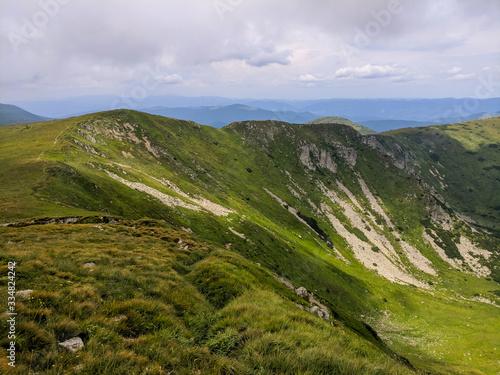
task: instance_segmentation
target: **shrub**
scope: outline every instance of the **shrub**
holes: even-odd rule
[[[227,328],[227,329],[217,334],[206,343],[207,347],[213,352],[217,354],[221,354],[226,355],[232,351],[240,342],[241,338],[236,329],[232,328]]]
[[[106,309],[106,315],[115,317],[116,331],[126,337],[135,337],[169,327],[176,326],[175,318],[172,316],[171,311],[168,307],[162,304],[144,300],[134,299],[123,302],[115,302],[109,305]]]
[[[32,295],[32,303],[36,305],[40,305],[40,307],[52,307],[56,308],[60,306],[61,301],[61,297],[58,293],[49,291],[34,291]]]
[[[197,269],[190,275],[193,283],[198,289],[216,308],[222,308],[230,301],[243,293],[250,288],[237,274],[233,273],[232,265],[225,264],[212,259],[208,259],[197,264]]]
[[[63,320],[63,321],[53,324],[51,328],[53,329],[54,335],[58,341],[64,341],[74,337],[80,334],[81,332],[76,322],[68,319]]]
[[[95,291],[93,287],[89,285],[85,285],[85,286],[78,287],[74,289],[72,289],[69,295],[72,301],[84,301],[88,299],[98,299],[97,293]]]
[[[84,319],[88,318],[92,316],[96,313],[97,308],[95,304],[96,303],[90,302],[92,301],[88,301],[86,302],[78,302],[72,303],[70,307],[69,308],[68,314],[71,318],[76,319]]]
[[[51,346],[52,341],[46,333],[39,327],[34,322],[24,321],[19,321],[17,328],[18,335],[16,335],[17,341],[18,346],[20,351],[41,351]]]

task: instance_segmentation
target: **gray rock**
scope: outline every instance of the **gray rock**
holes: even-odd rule
[[[324,318],[324,314],[323,311],[325,311],[321,309],[317,306],[313,306],[313,307],[309,309],[310,312],[314,314],[315,312],[320,318]]]
[[[75,337],[70,339],[63,342],[60,342],[58,345],[63,348],[72,352],[75,352],[79,350],[84,347],[84,343],[80,337]]]
[[[307,298],[309,297],[309,293],[306,288],[302,287],[300,287],[296,289],[295,292],[298,296],[303,298]]]
[[[316,305],[314,305],[314,306],[309,309],[308,309],[310,313],[315,314],[316,314],[321,318],[327,321],[329,321],[329,311]]]
[[[329,321],[329,312],[327,310],[323,309],[322,308],[323,318],[324,320]]]

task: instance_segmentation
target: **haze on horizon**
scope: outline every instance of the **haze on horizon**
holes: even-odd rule
[[[406,97],[411,98],[464,97],[500,97],[500,2],[496,0],[357,0],[353,1],[327,0],[187,0],[183,1],[125,0],[1,0],[0,5],[0,102],[92,95],[170,95],[289,99]]]

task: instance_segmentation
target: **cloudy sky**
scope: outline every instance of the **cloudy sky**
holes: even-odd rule
[[[163,95],[168,94],[191,96],[209,95],[245,98],[305,99],[330,98],[459,97],[500,96],[500,0],[143,0],[0,0],[0,102],[73,96],[110,94],[125,96]]]

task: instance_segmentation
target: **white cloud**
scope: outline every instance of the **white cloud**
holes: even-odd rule
[[[447,73],[450,74],[455,74],[459,73],[462,69],[459,67],[454,67],[449,69],[445,72]]]
[[[163,76],[164,75],[156,76],[155,79],[156,81],[163,84],[171,85],[178,84],[183,82],[183,78],[180,75],[176,74],[171,74],[173,75]]]
[[[474,73],[470,73],[468,74],[458,74],[454,75],[448,79],[452,80],[465,80],[470,79],[476,77],[476,74]]]
[[[251,66],[258,67],[262,67],[267,66],[272,64],[285,65],[289,65],[291,60],[292,51],[288,50],[281,50],[283,51],[271,52],[266,52],[262,51],[258,53],[254,56],[248,59],[246,59],[246,63]]]
[[[374,65],[368,64],[361,67],[347,67],[339,69],[335,72],[335,78],[344,79],[368,79],[388,77],[398,77],[402,75],[406,72],[406,69],[388,65]]]
[[[318,76],[311,74],[303,74],[298,77],[298,80],[301,82],[315,82],[322,81],[330,78],[328,77]]]

